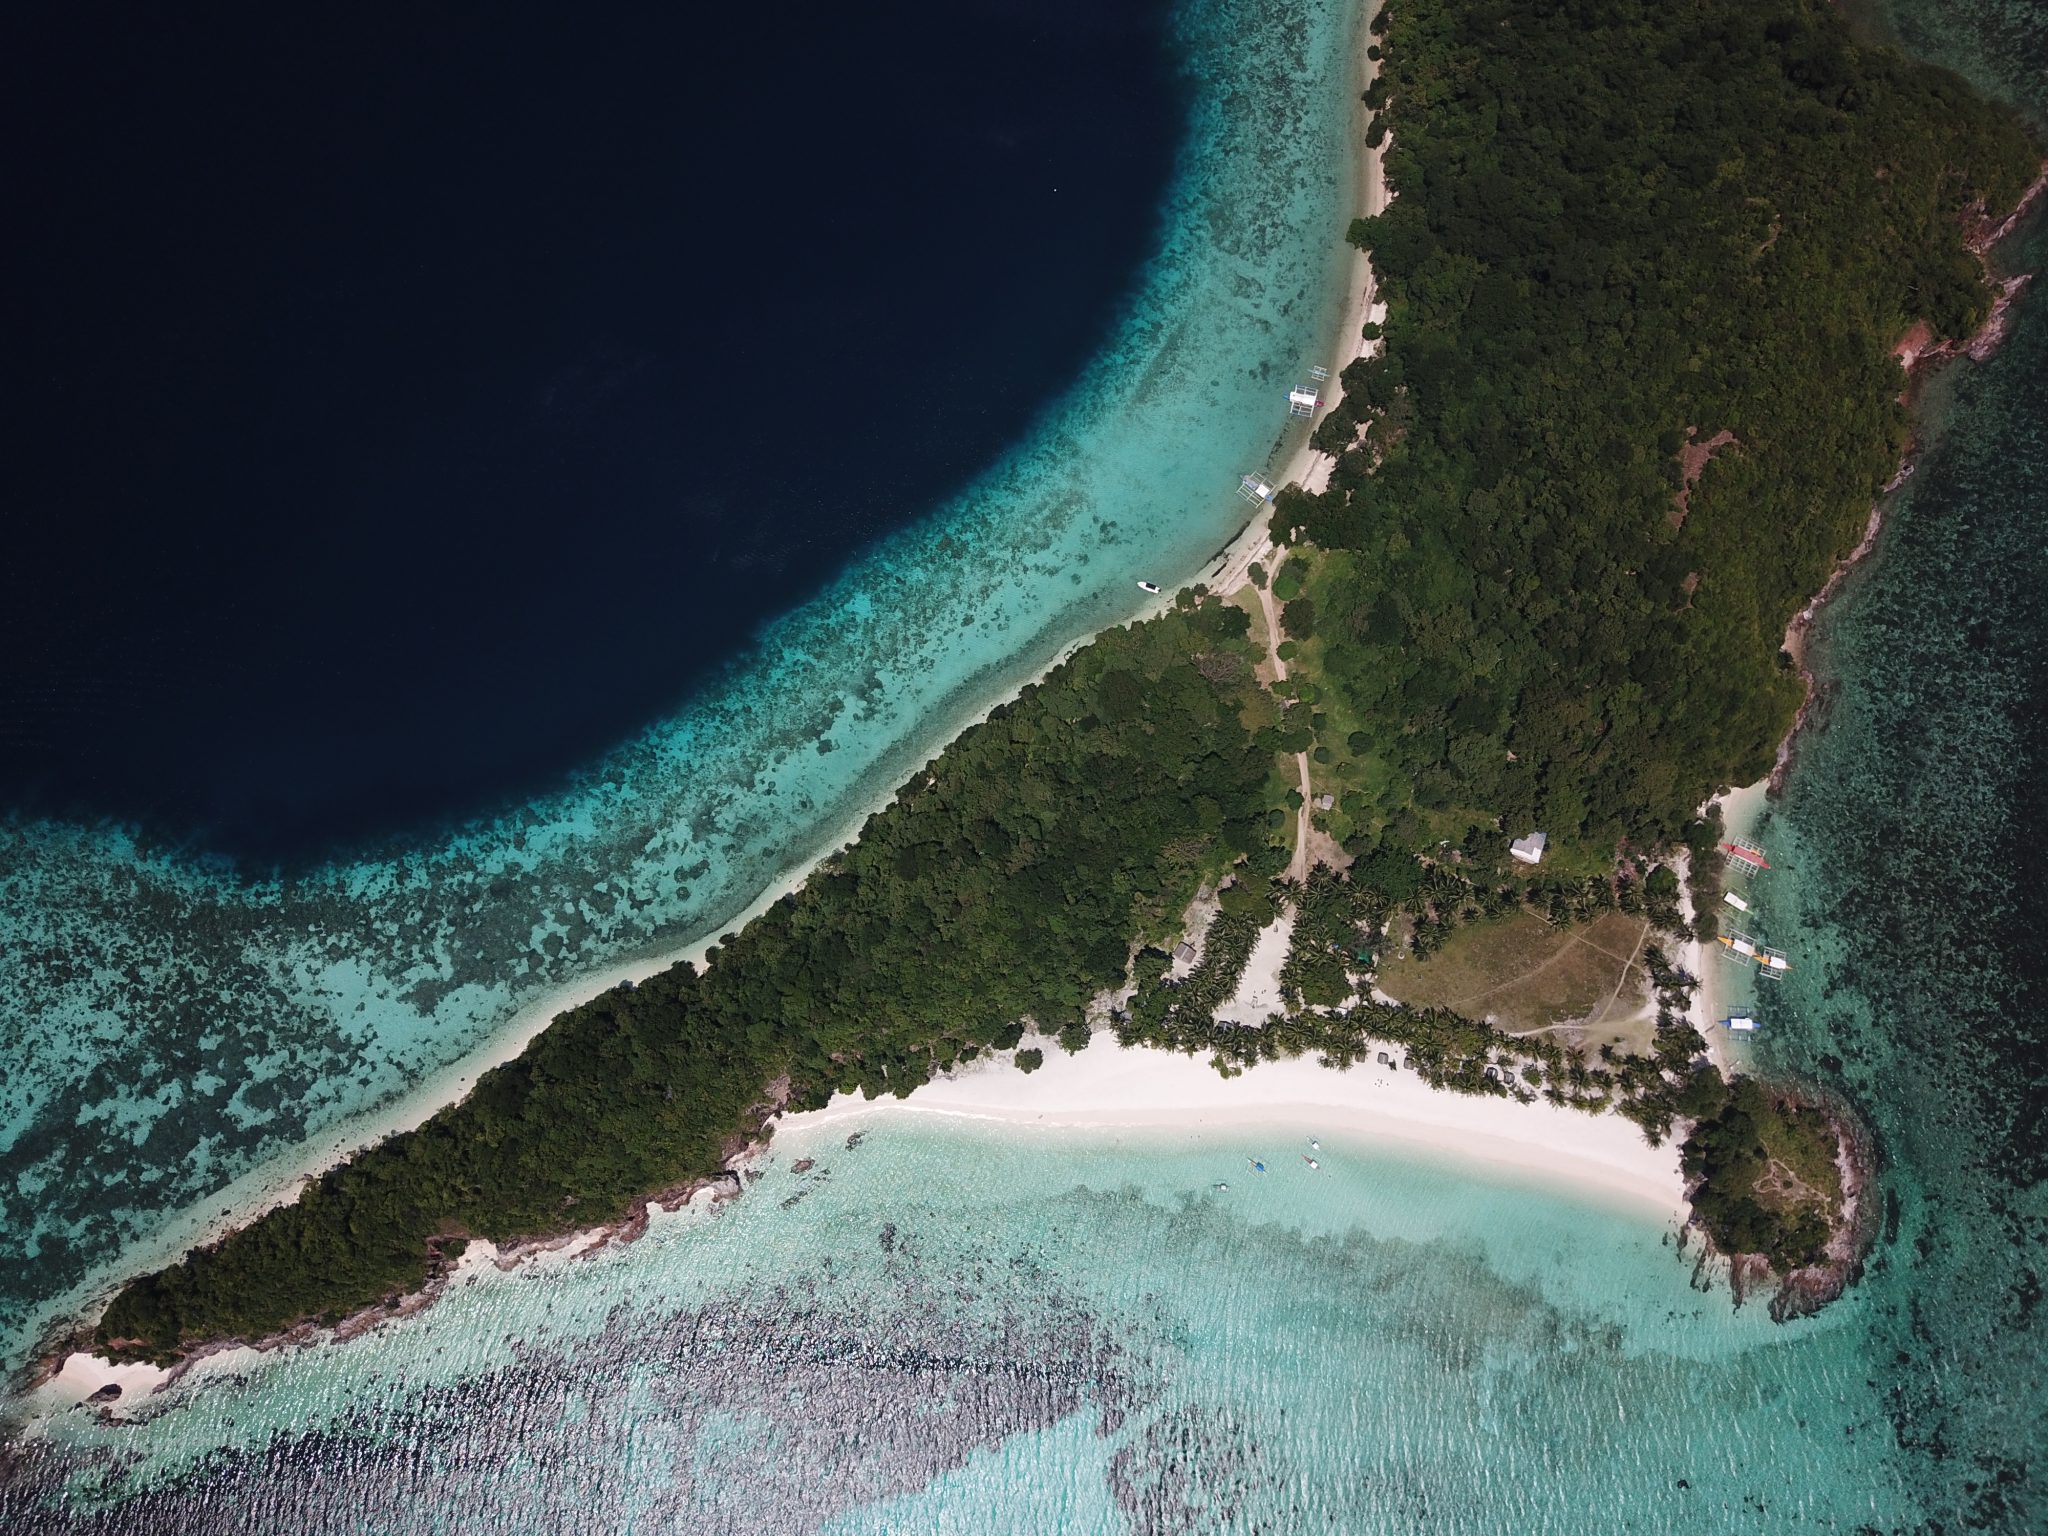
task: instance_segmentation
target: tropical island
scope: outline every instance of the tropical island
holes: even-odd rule
[[[1682,1139],[1696,1224],[1717,1253],[1785,1278],[1827,1262],[1853,1205],[1840,1116],[1709,1062],[1679,947],[1712,938],[1706,871],[1720,831],[1700,807],[1767,772],[1804,698],[1781,637],[1856,541],[1910,441],[1896,344],[1972,335],[1994,302],[1964,221],[2016,205],[2038,173],[2038,155],[2011,119],[1946,74],[1855,45],[1828,7],[1762,0],[1707,14],[1639,1],[1561,9],[1520,0],[1396,0],[1375,18],[1369,131],[1394,200],[1352,227],[1385,308],[1346,341],[1341,398],[1314,428],[1328,471],[1279,493],[1230,580],[1186,590],[1158,617],[1105,633],[947,748],[811,878],[705,957],[568,1011],[462,1102],[310,1183],[299,1199],[122,1292],[96,1327],[101,1353],[156,1362],[392,1307],[430,1284],[473,1238],[508,1245],[614,1223],[712,1180],[782,1112],[822,1106],[836,1093],[907,1096],[942,1073],[996,1052],[1082,1051],[1106,1027],[1123,1043],[1207,1056],[1225,1073],[1284,1056],[1341,1068],[1380,1057],[1441,1091],[1627,1115],[1652,1140]],[[1640,983],[1646,1007],[1600,1041],[1456,1006],[1494,954],[1524,972],[1531,943],[1613,954],[1586,985]],[[1278,954],[1276,1005],[1250,1021],[1231,1008],[1261,947]],[[1515,858],[1510,842],[1541,829],[1541,863]],[[1633,945],[1579,942],[1607,924]]]

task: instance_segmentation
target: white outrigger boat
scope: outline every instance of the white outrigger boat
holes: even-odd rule
[[[1748,935],[1739,931],[1732,931],[1718,936],[1721,944],[1727,948],[1730,957],[1744,963],[1753,962],[1758,958],[1758,947],[1755,940]]]

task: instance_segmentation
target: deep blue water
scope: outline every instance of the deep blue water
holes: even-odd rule
[[[454,6],[210,11],[53,7],[0,50],[0,155],[5,155],[12,280],[1,289],[7,598],[0,606],[0,805],[22,812],[131,821],[259,867],[493,809],[538,791],[675,706],[880,535],[927,512],[1014,442],[1102,344],[1156,239],[1188,103],[1161,0],[975,1],[866,8],[642,7],[611,14]]]
[[[716,1221],[661,1221],[640,1245],[464,1284],[431,1311],[348,1346],[283,1353],[126,1428],[72,1412],[6,1462],[0,1524],[95,1531],[474,1530],[958,1530],[1735,1531],[2036,1532],[2047,1526],[2048,1385],[2040,831],[2048,577],[2048,312],[2037,293],[1999,356],[1941,379],[1918,472],[1891,504],[1881,547],[1824,614],[1814,651],[1829,703],[1762,831],[1775,871],[1753,885],[1759,926],[1799,961],[1762,1010],[1761,1061],[1850,1097],[1879,1137],[1885,1221],[1862,1285],[1819,1318],[1779,1327],[1684,1286],[1684,1270],[1641,1222],[1330,1142],[1323,1172],[1218,1190],[1259,1144],[963,1133],[832,1135],[780,1147],[763,1182]],[[112,1240],[71,1190],[99,1181],[115,1191],[245,1149],[136,1101],[189,1071],[185,1019],[289,1017],[344,989],[346,962],[425,991],[445,969],[472,986],[471,948],[511,945],[529,887],[579,963],[624,942],[645,877],[611,873],[633,838],[565,832],[615,813],[581,806],[518,823],[496,843],[337,872],[309,889],[227,891],[105,839],[35,832],[0,862],[0,920],[35,907],[8,990],[43,1002],[29,1060],[73,1030],[88,1092],[59,1081],[21,1146],[54,1140],[76,1102],[122,1134],[12,1169],[51,1241],[103,1253]],[[2048,27],[2024,0],[1901,0],[1883,12],[1910,45],[2048,117]],[[292,1062],[243,1076],[277,1087],[312,1061],[382,1063],[383,1040],[320,1054],[277,1024]],[[1277,13],[1248,6],[1201,15],[1210,37],[1235,40]],[[1247,74],[1281,91],[1292,29],[1279,28]],[[2040,221],[2006,260],[2048,267]],[[1225,75],[1235,121],[1271,116]],[[938,564],[921,556],[888,572],[898,591]],[[619,773],[620,797],[655,797],[637,766]],[[130,1075],[140,1037],[168,1061]],[[1230,209],[1260,201],[1227,177]],[[98,1509],[96,1488],[141,1496]],[[106,1076],[141,1086],[95,1099]]]
[[[9,1371],[126,1273],[160,1264],[197,1239],[224,1209],[286,1190],[300,1174],[466,1086],[481,1048],[515,1048],[524,1028],[625,978],[669,965],[848,838],[936,748],[1083,637],[1153,605],[1137,578],[1176,586],[1205,572],[1249,515],[1234,491],[1241,473],[1283,463],[1302,432],[1288,430],[1286,388],[1340,347],[1333,322],[1354,266],[1340,233],[1354,210],[1361,12],[1330,0],[1186,0],[1156,38],[1155,73],[1186,89],[1184,123],[1141,262],[1100,346],[967,481],[843,564],[816,595],[758,626],[755,644],[673,710],[583,758],[564,782],[489,806],[474,820],[310,860],[280,876],[218,859],[163,826],[0,814],[0,1356]],[[736,591],[735,559],[658,568],[638,544],[598,552],[609,584],[602,604],[547,608],[568,539],[475,523],[462,557],[504,583],[493,601],[451,601],[449,628],[489,616],[603,630],[588,687],[670,673],[687,615]],[[355,728],[348,691],[318,670],[279,678],[274,708],[342,734]],[[549,703],[515,674],[532,664],[485,626],[465,655],[501,657],[514,734]],[[797,412],[758,472],[803,458]],[[116,625],[122,604],[89,592],[79,629]],[[830,143],[845,162],[888,156],[887,135],[860,149],[842,133]],[[1072,18],[1075,48],[1136,40]],[[773,508],[752,500],[740,509],[773,544]],[[251,665],[270,665],[274,639],[249,625]],[[269,782],[222,745],[222,770]],[[154,740],[134,723],[110,759]],[[958,344],[993,373],[1005,358]],[[84,698],[56,677],[43,697]],[[870,289],[846,287],[837,303],[871,300]],[[457,716],[477,706],[450,684]]]

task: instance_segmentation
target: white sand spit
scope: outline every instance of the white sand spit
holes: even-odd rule
[[[1259,1064],[1228,1080],[1201,1059],[1100,1039],[1076,1056],[1049,1049],[1042,1069],[1027,1075],[1005,1062],[981,1063],[915,1090],[908,1099],[868,1101],[843,1094],[822,1110],[784,1118],[777,1135],[793,1136],[864,1117],[934,1116],[1044,1127],[1161,1127],[1189,1131],[1268,1125],[1297,1130],[1305,1121],[1319,1133],[1381,1140],[1502,1167],[1595,1197],[1623,1203],[1674,1222],[1684,1219],[1683,1183],[1675,1144],[1652,1149],[1636,1126],[1618,1116],[1429,1089],[1413,1072],[1366,1065],[1339,1073],[1306,1058]]]

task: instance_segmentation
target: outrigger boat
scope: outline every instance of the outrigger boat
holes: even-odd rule
[[[1756,1018],[1749,1016],[1731,1016],[1721,1022],[1725,1029],[1736,1032],[1755,1032],[1759,1027]]]
[[[1732,957],[1747,961],[1757,959],[1759,952],[1755,940],[1748,935],[1737,931],[1719,935],[1719,942],[1729,950]]]
[[[1719,936],[1719,942],[1728,948],[1730,958],[1753,961],[1759,966],[1761,975],[1774,979],[1780,978],[1792,968],[1788,958],[1779,950],[1759,947],[1754,939],[1740,931]]]
[[[1718,846],[1728,859],[1753,871],[1767,870],[1772,867],[1760,848],[1745,840],[1722,841]]]

